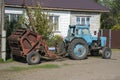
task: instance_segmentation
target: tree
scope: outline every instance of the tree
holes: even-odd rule
[[[101,28],[104,29],[114,29],[112,28],[118,26],[116,27],[120,27],[117,25],[120,25],[120,0],[94,0],[97,2],[102,5],[107,7],[108,8],[110,12],[108,13],[102,13],[101,20]],[[117,29],[119,28],[115,28]]]
[[[101,1],[99,0],[93,0],[98,3]]]
[[[120,24],[116,24],[118,25],[114,25],[112,28],[112,30],[120,30]]]
[[[115,20],[116,24],[120,24],[120,0],[113,0],[112,10],[111,10],[114,20]]]
[[[30,23],[26,25],[29,26],[35,27],[35,31],[39,34],[43,36],[44,39],[45,37],[45,39],[49,37],[51,34],[52,36],[53,29],[53,25],[55,24],[51,24],[49,19],[48,16],[47,11],[46,13],[44,12],[43,11],[41,7],[39,6],[41,5],[38,5],[34,8],[29,8],[25,11],[28,11],[28,9],[30,13],[26,15],[28,15],[28,18],[26,18],[28,22],[26,23]],[[32,22],[30,20],[33,19]],[[28,19],[29,18],[29,21]],[[32,23],[32,26],[31,24]]]
[[[52,34],[53,30],[53,25],[55,24],[51,24],[49,18],[48,20],[48,16],[47,11],[45,15],[45,11],[44,13],[40,6],[38,6],[38,8],[37,6],[35,10],[34,13],[35,11],[34,16],[36,18],[34,18],[36,30],[39,34],[43,35],[43,38],[47,38]]]

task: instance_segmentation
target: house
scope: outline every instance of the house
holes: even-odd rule
[[[57,24],[57,26],[54,30],[55,35],[56,34],[59,34],[63,36],[64,38],[67,34],[68,27],[69,25],[84,24],[89,23],[90,25],[90,30],[92,35],[95,36],[93,33],[95,32],[93,31],[95,31],[99,32],[98,31],[100,27],[100,20],[101,12],[108,12],[108,9],[98,4],[92,0],[68,0],[70,1],[66,0],[26,0],[26,4],[29,6],[34,6],[38,4],[39,2],[40,4],[44,10],[49,10],[49,15],[50,15],[49,17],[53,22]],[[23,3],[24,4],[23,0],[5,0],[5,13],[6,15],[4,16],[8,17],[9,20],[16,19],[17,19],[18,16],[24,14],[24,9],[22,7]]]
[[[85,24],[89,23],[90,27],[90,31],[93,36],[98,36],[93,34],[95,30],[98,34],[99,27],[100,29],[100,21],[101,13],[104,12],[109,12],[109,10],[103,6],[102,6],[98,4],[92,0],[25,0],[27,5],[31,7],[33,7],[39,3],[44,10],[44,11],[49,10],[49,17],[52,21],[52,22],[57,24],[57,26],[54,30],[54,33],[57,34],[62,35],[64,38],[67,34],[68,26],[71,25],[76,25],[81,24],[85,25]],[[1,0],[0,3],[2,5],[1,1],[5,1],[5,18],[6,18],[10,21],[16,19],[18,19],[20,15],[25,15],[25,10],[22,6],[24,5],[24,0]],[[1,43],[2,43],[2,47],[3,51],[1,51],[2,55],[5,51],[5,46],[4,46],[6,41],[5,39],[6,33],[5,35],[6,30],[3,31],[1,25],[0,27],[1,33],[3,36]],[[2,16],[1,14],[0,18]]]

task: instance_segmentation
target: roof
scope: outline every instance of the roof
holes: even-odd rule
[[[43,9],[44,9],[63,10],[78,11],[87,11],[102,12],[108,12],[109,10],[105,7],[97,3],[92,0],[26,0],[26,4],[30,6],[34,6],[38,4],[39,2]],[[5,4],[6,6],[19,7],[23,5],[24,4],[23,0],[5,0]]]

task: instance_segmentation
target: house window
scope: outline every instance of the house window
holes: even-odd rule
[[[54,31],[58,31],[59,29],[59,16],[49,16],[50,22],[54,24],[54,28],[53,29]]]
[[[18,21],[21,15],[22,17],[22,14],[5,14],[5,19],[9,21],[10,22],[14,21]]]
[[[90,17],[76,17],[76,24],[79,25],[83,25],[90,24]]]

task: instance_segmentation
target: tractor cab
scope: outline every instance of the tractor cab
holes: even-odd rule
[[[89,26],[85,25],[75,25],[73,26],[69,26],[67,38],[66,36],[65,40],[67,41],[71,41],[75,38],[83,38],[86,42],[87,40],[87,42],[89,46],[91,42],[92,44],[92,37],[89,30]]]

